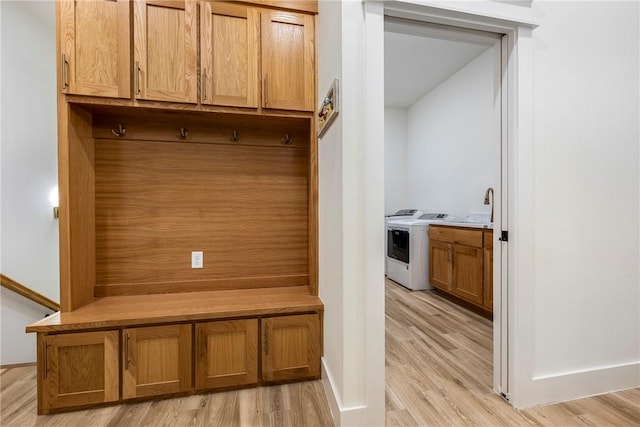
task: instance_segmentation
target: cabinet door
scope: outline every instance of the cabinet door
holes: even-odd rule
[[[287,12],[265,10],[262,14],[262,52],[263,104],[265,108],[314,111],[315,83],[314,17],[309,15]]]
[[[320,323],[320,314],[309,314],[268,318],[262,319],[262,379],[266,382],[319,377],[320,371],[321,342]]]
[[[452,250],[451,245],[447,244],[447,243],[434,240],[430,240],[429,249],[429,278],[430,284],[442,290],[449,291],[451,287],[452,276],[451,267]]]
[[[257,9],[237,4],[210,2],[202,2],[201,20],[201,103],[208,104],[258,108],[259,91],[258,61],[259,55],[259,14]]]
[[[483,289],[484,293],[483,304],[487,309],[493,310],[493,249],[484,248],[484,278]]]
[[[135,95],[137,99],[197,103],[197,8],[195,0],[135,0],[134,5],[134,63]]]
[[[76,1],[65,0],[58,3],[60,46],[61,53],[59,73],[63,93],[111,97],[127,98],[131,97],[130,72],[130,5],[128,0],[114,0]]]
[[[94,332],[39,336],[38,363],[42,397],[39,402],[43,406],[39,407],[39,413],[46,413],[50,409],[69,407],[115,401],[119,399],[119,376],[118,331],[107,331],[105,332]]]
[[[123,334],[123,399],[147,396],[169,394],[191,390],[191,324],[124,329]]]
[[[258,359],[257,351],[258,343],[258,319],[241,320],[221,321],[196,324],[196,347],[197,351],[195,369],[196,369],[195,378],[197,390],[257,383]]]
[[[483,249],[479,249],[461,245],[453,245],[453,252],[452,267],[453,271],[452,290],[454,294],[464,299],[477,304],[482,304],[483,300]]]

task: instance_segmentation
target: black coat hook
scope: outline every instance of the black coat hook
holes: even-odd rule
[[[120,124],[117,125],[117,129],[118,130],[114,129],[111,130],[113,135],[117,137],[124,137],[126,133],[126,129],[125,129],[124,125]]]
[[[282,139],[282,143],[285,145],[290,145],[294,142],[295,138],[291,136],[291,135],[287,133]]]
[[[188,136],[188,134],[186,128],[180,128],[180,133],[176,136],[181,140],[186,140]]]
[[[234,130],[231,135],[230,140],[233,142],[237,142],[239,140],[238,133],[238,132]]]

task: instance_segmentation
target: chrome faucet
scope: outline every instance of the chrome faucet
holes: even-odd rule
[[[491,203],[491,213],[490,222],[493,223],[494,221],[494,192],[493,188],[489,187],[486,191],[484,201],[484,205],[490,205]],[[489,197],[491,194],[491,202]]]

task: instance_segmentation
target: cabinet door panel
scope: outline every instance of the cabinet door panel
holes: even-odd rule
[[[442,290],[449,291],[451,287],[452,276],[451,267],[452,247],[448,244],[440,241],[430,240],[429,249],[429,280],[432,285]]]
[[[59,1],[61,50],[60,78],[63,92],[73,94],[126,98],[130,97],[130,6],[127,0],[97,0],[93,1]]]
[[[191,325],[168,325],[164,326],[124,329],[123,334],[123,398],[131,398],[175,393],[187,391],[191,388]]]
[[[197,12],[196,3],[191,0],[174,1],[170,0],[137,0],[134,4],[134,41],[135,63],[134,70],[136,99],[197,103]]]
[[[479,304],[483,304],[483,249],[479,249],[458,245],[453,245],[453,285],[452,290],[454,294],[469,301]]]
[[[254,319],[212,322],[196,325],[196,334],[198,354],[196,360],[196,389],[200,390],[219,387],[224,387],[257,383],[258,359],[257,349],[258,345],[258,320]]]
[[[279,381],[306,378],[315,378],[319,377],[321,348],[320,331],[320,318],[318,314],[287,316],[262,319],[262,377],[264,381]]]
[[[206,104],[211,104],[258,108],[259,85],[258,69],[259,47],[259,14],[257,10],[246,6],[223,3],[203,2],[201,17],[201,103]]]
[[[43,392],[44,402],[39,412],[51,409],[99,403],[119,400],[119,386],[118,331],[113,331],[101,332],[79,333],[43,336],[39,345],[39,359],[43,381]]]
[[[263,90],[263,107],[268,108],[314,111],[315,80],[314,21],[312,16],[287,12],[273,11],[263,11],[262,16],[262,56]]]
[[[493,248],[489,249],[484,249],[484,276],[483,289],[484,293],[483,300],[483,305],[487,308],[491,310],[493,309]]]

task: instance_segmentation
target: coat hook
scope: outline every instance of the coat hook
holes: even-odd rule
[[[294,142],[295,138],[294,138],[289,134],[287,133],[282,139],[282,143],[285,145],[290,145]]]
[[[112,134],[117,137],[124,137],[126,133],[126,129],[125,129],[124,125],[120,124],[117,125],[117,130],[113,129],[112,130]]]
[[[238,132],[234,130],[232,133],[232,137],[231,135],[230,140],[233,142],[237,142],[239,140],[238,133]]]
[[[188,135],[186,128],[180,128],[180,134],[176,136],[181,140],[183,140],[187,139]]]

